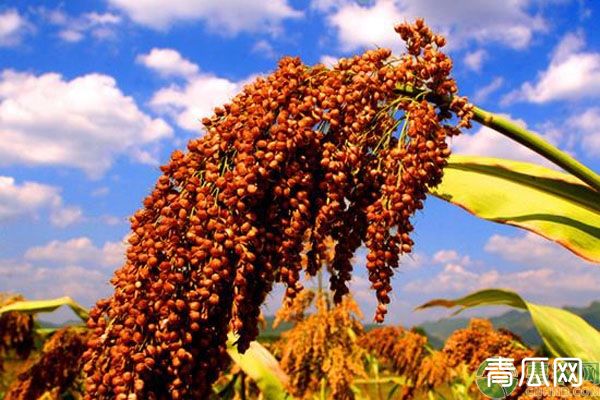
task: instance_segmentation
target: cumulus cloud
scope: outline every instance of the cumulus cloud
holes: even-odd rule
[[[61,207],[53,210],[50,214],[50,222],[54,225],[60,227],[65,227],[73,224],[82,220],[83,218],[83,212],[80,207],[72,206],[65,207]]]
[[[7,46],[14,46],[19,44],[26,33],[31,30],[31,26],[23,16],[15,9],[8,9],[0,13],[0,47]]]
[[[60,23],[61,29],[58,34],[61,39],[65,41],[74,43],[83,40],[88,34],[94,38],[99,40],[116,37],[116,28],[122,21],[121,17],[112,13],[86,13],[80,16],[76,17],[65,16],[64,19],[60,19]]]
[[[363,47],[371,47],[375,45],[390,47],[397,49],[401,41],[393,29],[394,24],[404,20],[411,21],[418,17],[423,17],[432,27],[448,35],[451,39],[449,44],[453,47],[460,47],[471,41],[479,43],[496,42],[508,47],[519,49],[527,47],[535,33],[544,31],[546,27],[544,19],[528,12],[529,2],[525,0],[512,0],[508,2],[462,0],[450,2],[440,2],[436,0],[411,1],[405,0],[377,0],[369,3],[350,0],[326,1],[318,0],[313,2],[313,7],[327,13],[327,22],[337,33],[338,39],[343,50],[350,51]]]
[[[432,260],[439,263],[439,271],[428,279],[419,278],[406,284],[402,290],[412,294],[423,294],[441,296],[462,296],[470,292],[487,288],[503,288],[515,291],[531,300],[558,306],[569,304],[584,304],[595,298],[600,280],[600,275],[591,264],[581,259],[554,243],[531,233],[524,233],[513,236],[493,235],[485,245],[486,252],[498,256],[497,266],[462,256],[454,250],[446,250],[438,253]],[[517,265],[518,269],[504,265],[502,261]]]
[[[481,69],[485,60],[488,56],[486,51],[482,49],[477,50],[472,52],[468,52],[464,57],[463,61],[466,66],[470,69],[474,71],[479,72]]]
[[[37,218],[42,211],[47,211],[50,215],[50,220],[53,225],[60,227],[64,227],[82,220],[82,210],[75,206],[65,206],[62,199],[59,188],[35,182],[24,182],[20,184],[12,177],[4,176],[0,176],[0,222],[3,222],[22,217],[30,217]]]
[[[530,232],[527,232],[523,234],[515,236],[506,236],[497,234],[490,237],[485,246],[485,251],[499,256],[503,259],[518,264],[539,267],[545,267],[551,265],[562,265],[565,269],[569,266],[574,267],[587,265],[591,266],[591,263],[581,259],[565,249],[549,240]]]
[[[164,120],[150,117],[139,109],[134,99],[123,94],[112,77],[100,74],[89,74],[67,81],[58,73],[49,73],[38,75],[10,70],[0,72],[0,133],[4,139],[0,142],[0,165],[12,165],[17,164],[34,166],[43,165],[68,166],[81,169],[92,177],[99,177],[108,170],[116,157],[120,155],[128,155],[131,159],[141,162],[150,162],[154,160],[148,146],[172,135],[172,129]]]
[[[0,260],[0,292],[19,293],[30,299],[43,299],[69,296],[86,306],[91,306],[98,299],[106,296],[112,291],[108,282],[110,275],[110,271],[83,267],[76,265],[70,265],[59,267],[49,267],[33,264],[29,262],[19,262],[12,260]],[[71,314],[63,314],[64,319],[72,318]]]
[[[324,65],[330,68],[335,66],[338,62],[338,58],[334,56],[328,55],[323,55],[322,57],[321,55],[319,62]]]
[[[210,74],[201,72],[199,67],[181,56],[175,49],[161,49],[157,52],[152,51],[148,56],[141,56],[140,60],[145,66],[162,75],[178,75],[185,78],[185,84],[173,84],[154,93],[150,101],[150,105],[156,112],[167,115],[175,121],[179,127],[191,131],[199,131],[201,127],[200,120],[211,115],[215,107],[227,102],[240,90],[247,80],[236,82]],[[156,54],[162,54],[162,57],[157,57]],[[156,57],[151,57],[153,52]]]
[[[269,41],[262,39],[264,40],[260,40],[254,44],[251,50],[252,52],[265,58],[271,59],[275,58],[277,54],[275,50]]]
[[[473,99],[476,103],[485,101],[490,95],[500,89],[504,83],[504,79],[501,77],[495,77],[490,83],[478,89],[474,94]]]
[[[107,241],[101,246],[95,245],[90,238],[83,236],[64,241],[54,240],[42,245],[29,248],[20,260],[0,259],[0,292],[18,292],[31,299],[41,299],[68,296],[87,306],[94,304],[99,298],[106,297],[112,290],[108,282],[113,270],[124,262],[125,246],[124,241]],[[46,317],[53,320],[70,319],[71,314],[60,313]]]
[[[273,0],[262,2],[251,2],[244,0],[173,0],[166,2],[162,0],[109,0],[110,4],[126,13],[135,22],[153,29],[164,30],[179,22],[201,20],[214,32],[227,35],[234,35],[242,31],[257,32],[267,32],[274,33],[279,31],[282,20],[300,18],[303,14],[290,6],[286,0]]]
[[[327,17],[328,24],[337,30],[338,38],[343,51],[351,51],[363,47],[373,47],[377,46],[388,47],[399,49],[401,42],[399,36],[395,33],[393,28],[395,24],[405,19],[404,15],[391,0],[379,0],[372,6],[366,7],[356,2],[351,2],[342,5]]]
[[[73,265],[82,265],[99,267],[116,268],[124,260],[125,242],[105,242],[102,247],[96,247],[90,238],[84,236],[75,238],[65,241],[54,240],[44,245],[30,248],[25,252],[25,260],[30,261],[42,261],[52,263],[58,266]]]
[[[448,249],[443,249],[445,250],[440,250],[435,253],[431,259],[432,262],[441,264],[448,263],[454,263],[459,262],[463,265],[467,265],[471,264],[471,260],[469,256],[461,256],[456,250]]]
[[[535,103],[544,103],[556,100],[573,100],[596,97],[600,97],[600,53],[584,51],[585,43],[582,33],[569,33],[562,39],[553,52],[550,63],[546,70],[539,72],[536,81],[523,83],[520,88],[506,95],[503,99],[503,103],[507,104],[518,101],[525,101]]]
[[[567,121],[567,126],[574,132],[574,136],[580,138],[581,147],[585,153],[591,156],[600,156],[600,107],[593,107],[585,110],[570,117]]]
[[[482,126],[474,133],[464,133],[452,139],[452,149],[455,154],[473,155],[502,158],[535,163],[555,168],[549,161],[531,150],[509,139],[503,135],[487,127]],[[514,119],[508,115],[504,115],[508,118],[527,128],[525,121],[518,119]],[[544,136],[552,142],[556,142],[555,138],[548,135]]]
[[[102,13],[94,12],[83,13],[79,15],[71,15],[65,12],[60,5],[58,8],[48,8],[44,6],[31,8],[31,11],[40,17],[51,25],[55,26],[58,30],[57,35],[61,40],[71,43],[76,43],[81,41],[86,38],[91,37],[98,40],[113,39],[117,36],[117,29],[124,20],[121,16],[112,12],[106,12]]]
[[[140,55],[136,59],[137,62],[165,77],[176,77],[191,78],[198,74],[199,70],[197,65],[182,57],[176,50],[164,48],[153,48],[149,53]]]
[[[231,99],[241,88],[241,84],[209,74],[202,74],[193,78],[184,85],[172,85],[169,87],[161,89],[154,94],[149,104],[158,112],[162,112],[172,117],[181,128],[191,131],[197,131],[201,129],[200,119],[212,115],[214,107],[221,105]]]

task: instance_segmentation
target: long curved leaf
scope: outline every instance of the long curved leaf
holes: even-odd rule
[[[478,217],[495,222],[517,226],[536,233],[560,244],[581,257],[593,262],[600,263],[600,195],[573,176],[534,164],[494,158],[452,155],[449,164],[445,169],[442,183],[431,192],[438,197],[463,208]]]
[[[33,314],[45,312],[52,312],[63,306],[67,306],[81,319],[85,322],[88,318],[88,310],[69,297],[63,297],[59,298],[46,300],[33,300],[19,301],[0,308],[0,314],[13,311],[30,314]]]
[[[548,349],[554,356],[571,357],[578,357],[585,361],[595,362],[600,360],[600,332],[590,325],[580,317],[563,309],[531,303],[512,291],[496,289],[488,289],[473,293],[464,297],[452,300],[442,299],[433,300],[417,308],[421,309],[439,306],[448,307],[461,307],[456,313],[468,308],[483,306],[505,305],[525,310],[529,312],[536,328]]]
[[[251,342],[250,346],[246,352],[242,354],[237,351],[235,344],[237,339],[235,335],[230,333],[228,337],[227,350],[229,355],[233,360],[256,384],[261,391],[264,399],[269,400],[282,400],[290,398],[285,388],[288,378],[273,355],[264,347],[259,343],[255,341]]]

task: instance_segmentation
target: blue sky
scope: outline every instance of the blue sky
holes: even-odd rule
[[[21,1],[5,0],[0,3],[0,291],[21,292],[32,299],[68,295],[88,306],[111,291],[107,281],[124,256],[123,240],[128,232],[127,216],[133,213],[154,184],[159,166],[175,148],[183,148],[188,139],[202,134],[199,120],[238,91],[247,80],[270,71],[282,55],[298,55],[308,64],[325,63],[378,45],[402,52],[402,43],[393,31],[393,24],[421,16],[438,31],[446,33],[460,91],[481,106],[511,116],[600,171],[600,51],[599,6],[597,2],[568,0],[453,1],[333,0],[248,2],[244,0],[171,0]],[[550,242],[520,230],[480,221],[455,207],[431,197],[416,218],[416,253],[404,261],[395,279],[389,322],[410,324],[444,315],[442,311],[412,312],[413,307],[433,297],[462,295],[483,287],[513,288],[529,299],[555,305],[582,305],[599,298],[600,270]],[[546,162],[489,130],[476,126],[452,142],[455,152]],[[362,271],[364,251],[357,252],[354,292],[369,317],[375,302]],[[268,312],[276,310],[279,290],[269,299]]]

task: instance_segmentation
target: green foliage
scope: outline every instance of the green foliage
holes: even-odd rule
[[[443,181],[432,193],[437,196],[464,209],[481,218],[495,222],[517,226],[529,230],[558,243],[585,259],[600,263],[600,194],[584,184],[572,175],[556,171],[534,164],[500,159],[470,156],[452,156],[448,165],[445,169]]]
[[[579,316],[563,309],[531,303],[512,291],[496,289],[489,289],[476,292],[461,298],[449,300],[445,299],[439,299],[433,300],[419,307],[420,309],[438,306],[449,307],[460,307],[457,313],[465,309],[474,307],[504,305],[525,310],[530,313],[534,324],[543,340],[546,347],[553,356],[568,357],[578,357],[585,361],[595,361],[600,360],[600,332],[591,326]]]

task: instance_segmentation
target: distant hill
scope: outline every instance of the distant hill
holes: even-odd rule
[[[489,318],[495,328],[505,328],[520,336],[527,345],[534,347],[540,346],[542,341],[534,326],[529,314],[526,312],[511,310],[499,316]],[[465,328],[468,324],[470,318],[455,317],[442,319],[434,322],[427,322],[418,326],[426,332],[431,342],[434,347],[440,347],[449,335],[455,330]],[[600,329],[600,301],[595,301],[586,307],[565,307],[563,308],[580,316],[597,329]]]
[[[56,329],[69,326],[80,326],[84,323],[80,320],[69,320],[62,323],[56,323],[48,321],[42,320],[38,320],[37,324],[39,328],[52,329]]]
[[[501,315],[489,318],[495,328],[505,328],[520,336],[526,344],[532,347],[537,347],[541,345],[542,341],[534,326],[528,313],[515,310],[511,310]],[[450,334],[456,330],[464,328],[468,325],[470,318],[454,317],[441,319],[433,322],[426,322],[416,327],[423,330],[427,335],[432,346],[436,348],[440,348]],[[586,307],[565,307],[563,308],[580,316],[597,329],[600,329],[600,301],[595,301]],[[282,323],[278,328],[274,329],[272,325],[274,319],[273,316],[266,317],[266,325],[261,331],[260,336],[261,340],[268,341],[276,340],[283,332],[291,328],[293,324],[287,323]],[[378,326],[376,325],[368,324],[364,326],[367,331]]]

